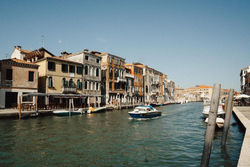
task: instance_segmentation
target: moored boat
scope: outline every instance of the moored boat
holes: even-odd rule
[[[79,115],[83,113],[80,111],[70,111],[62,109],[60,110],[54,110],[53,113],[55,115],[60,116],[64,116]]]
[[[222,128],[224,125],[224,119],[222,118],[217,117],[216,120],[216,124],[218,128]],[[208,123],[208,118],[206,118],[205,122]]]
[[[204,107],[202,113],[205,119],[206,118],[209,116],[210,106],[211,105],[204,105]],[[222,105],[219,105],[217,113],[217,116],[222,117],[226,116],[225,115],[225,111],[223,109]]]
[[[140,106],[136,107],[133,111],[129,112],[128,112],[131,117],[134,118],[153,118],[159,116],[161,116],[162,112],[157,110],[151,106]]]
[[[93,113],[103,112],[106,111],[107,107],[102,107],[96,108],[90,107],[88,111],[87,112],[88,114]]]

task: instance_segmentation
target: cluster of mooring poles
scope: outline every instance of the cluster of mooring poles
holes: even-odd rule
[[[213,88],[213,92],[211,101],[209,115],[208,122],[206,130],[204,147],[203,148],[203,152],[201,162],[201,167],[208,167],[209,165],[210,153],[211,155],[212,141],[213,141],[216,124],[217,113],[220,99],[220,95],[221,85],[219,84],[214,84]],[[227,136],[230,124],[231,117],[232,113],[233,103],[233,98],[234,90],[232,89],[231,88],[229,94],[225,103],[225,113],[226,111],[224,126],[222,138],[221,143],[221,145],[224,149],[226,145]]]

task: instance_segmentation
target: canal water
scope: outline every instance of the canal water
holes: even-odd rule
[[[127,110],[116,111],[86,115],[67,117],[58,117],[54,116],[37,118],[22,120],[0,120],[0,166],[88,166],[105,166],[109,167],[130,166],[150,167],[183,166],[199,166],[200,164],[204,141],[205,130],[206,126],[201,116],[202,108],[202,103],[190,103],[181,105],[170,105],[159,107],[163,114],[161,117],[148,120],[136,120],[130,119]],[[232,118],[228,137],[226,150],[220,148],[220,142],[223,131],[216,131],[210,161],[210,166],[236,166],[239,156],[244,133]]]

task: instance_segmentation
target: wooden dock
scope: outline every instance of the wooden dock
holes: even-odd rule
[[[38,113],[35,111],[31,110],[29,111],[21,111],[22,118],[32,117],[36,117],[37,115],[42,116],[48,115],[52,115],[52,110],[39,110]],[[19,113],[17,109],[1,109],[0,112],[0,118],[17,118],[19,117]]]
[[[238,167],[243,167],[250,166],[250,106],[246,107],[235,107],[234,106],[233,111],[236,115],[245,128],[245,135],[244,137],[242,146],[238,163]]]

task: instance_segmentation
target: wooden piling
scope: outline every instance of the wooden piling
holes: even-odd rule
[[[19,119],[21,119],[21,108],[22,110],[21,103],[21,96],[19,96],[18,99],[18,107]]]
[[[35,96],[35,112],[38,113],[38,96]]]
[[[231,117],[232,113],[233,104],[232,100],[233,102],[233,98],[234,90],[232,89],[231,88],[227,99],[227,104],[225,108],[226,110],[226,112],[224,124],[223,133],[221,143],[222,147],[225,147],[228,133],[229,128],[230,124]]]
[[[209,115],[206,132],[205,137],[205,141],[203,149],[203,151],[201,163],[201,167],[206,167],[209,165],[209,161],[211,152],[212,142],[214,137],[214,133],[216,124],[217,113],[219,104],[220,95],[221,85],[219,84],[214,84],[213,88],[213,92],[211,101]]]

